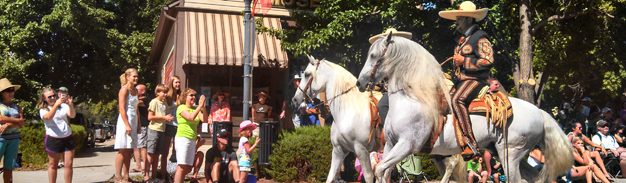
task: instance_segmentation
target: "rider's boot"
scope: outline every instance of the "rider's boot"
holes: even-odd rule
[[[466,136],[465,135],[464,140],[466,145],[465,146],[462,150],[461,154],[463,158],[465,161],[469,161],[471,159],[476,156],[481,156],[481,154],[479,150],[475,140],[473,138],[469,138]]]

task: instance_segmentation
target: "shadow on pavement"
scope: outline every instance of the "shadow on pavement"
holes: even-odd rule
[[[114,147],[113,143],[109,143],[105,142],[106,143],[98,143],[95,145],[96,147],[89,148],[87,149],[83,152],[75,155],[75,158],[80,158],[93,157],[97,156],[97,153],[102,152],[111,152],[118,151],[114,149]]]

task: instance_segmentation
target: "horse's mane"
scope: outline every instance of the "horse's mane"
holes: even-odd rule
[[[334,92],[332,93],[327,93],[326,96],[327,100],[329,100],[333,97],[341,95],[341,96],[334,99],[342,102],[339,105],[346,107],[351,107],[357,109],[366,105],[362,104],[370,101],[368,100],[369,93],[365,92],[359,92],[355,86],[357,78],[344,68],[336,64],[326,60],[322,60],[323,63],[325,63],[332,68],[335,72],[335,76],[333,84]],[[348,91],[346,90],[351,90],[344,94],[341,93]]]
[[[439,64],[433,55],[432,55],[420,45],[415,42],[403,37],[394,36],[391,41],[384,56],[384,62],[379,66],[382,72],[389,73],[390,83],[389,92],[395,92],[392,90],[402,90],[410,97],[415,99],[423,105],[423,109],[428,116],[436,123],[441,108],[447,108],[441,104],[441,99],[438,92],[443,92],[445,98],[447,99],[449,108],[450,95],[445,83],[445,77]],[[375,51],[380,54],[384,48],[384,39],[378,39],[372,46],[369,52]]]

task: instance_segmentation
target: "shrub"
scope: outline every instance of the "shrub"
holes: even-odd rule
[[[45,150],[44,142],[45,138],[45,129],[43,121],[39,121],[39,123],[29,123],[24,126],[19,128],[21,135],[21,140],[19,149],[19,153],[22,153],[23,166],[27,167],[38,168],[45,168],[47,164],[48,160],[48,156]],[[71,125],[71,129],[75,140],[76,148],[75,154],[81,153],[84,149],[84,138],[86,134],[84,127],[75,125]]]
[[[330,168],[330,163],[332,159],[332,147],[330,139],[330,127],[323,127],[310,126],[306,127],[301,127],[292,132],[283,132],[280,136],[278,141],[274,146],[273,154],[270,157],[271,169],[266,170],[274,180],[280,182],[297,182],[301,181],[316,182],[324,181]]]

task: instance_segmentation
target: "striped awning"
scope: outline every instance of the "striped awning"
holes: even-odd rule
[[[185,48],[183,64],[218,65],[233,66],[243,66],[244,42],[244,17],[241,15],[225,14],[206,12],[185,12]],[[286,68],[288,65],[288,57],[286,52],[281,50],[280,41],[274,37],[264,34],[256,35],[256,44],[253,56],[253,63],[254,67],[275,67]],[[281,29],[280,18],[263,17],[263,24],[265,27]]]

